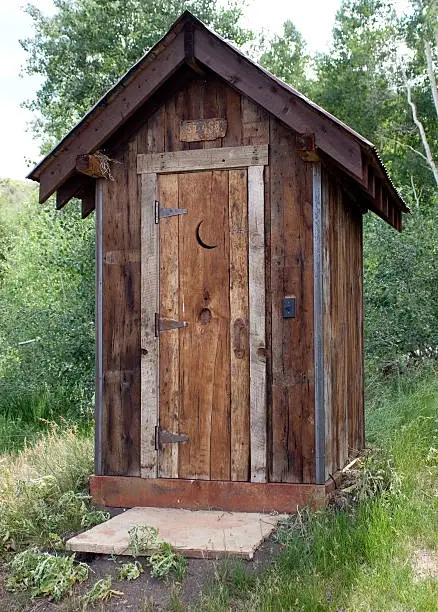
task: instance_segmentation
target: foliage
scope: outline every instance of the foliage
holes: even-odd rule
[[[106,577],[108,578],[98,580],[94,584],[81,598],[82,603],[86,605],[86,604],[107,600],[113,597],[122,596],[123,592],[116,590],[112,589],[112,580],[111,576]]]
[[[187,570],[187,561],[181,554],[173,550],[169,543],[161,540],[157,529],[147,525],[137,525],[129,530],[129,548],[133,555],[149,554],[148,562],[150,566],[152,577],[161,578],[168,576],[174,576],[179,582],[183,579]]]
[[[5,419],[19,420],[23,423],[34,423],[41,419],[51,420],[61,414],[72,417],[75,421],[89,419],[94,387],[94,220],[80,221],[76,207],[70,206],[63,212],[56,212],[51,201],[45,206],[38,205],[34,191],[30,198],[17,203],[7,202],[0,209],[0,226],[4,223],[8,233],[6,251],[0,283],[0,413]]]
[[[51,432],[47,434],[33,446],[26,447],[18,456],[8,455],[0,456],[0,551],[21,550],[25,547],[36,545],[59,549],[62,545],[61,536],[102,522],[108,518],[108,514],[94,509],[90,505],[90,499],[86,492],[89,476],[92,472],[92,444],[90,440],[81,436],[73,429],[63,431],[54,427]]]
[[[74,554],[70,556],[56,556],[45,552],[41,552],[36,548],[32,548],[15,555],[8,565],[10,576],[7,583],[7,590],[12,591],[31,589],[32,598],[39,595],[47,596],[57,602],[71,592],[74,585],[78,582],[82,582],[88,578],[88,566],[83,563],[76,563]]]
[[[316,64],[318,80],[312,93],[318,103],[369,139],[374,140],[386,118],[394,109],[394,96],[390,87],[391,69],[390,59],[394,57],[396,24],[392,3],[388,0],[344,0],[338,12],[334,29],[332,47],[329,52],[318,57]]]
[[[306,53],[306,45],[302,36],[291,21],[287,20],[283,25],[283,33],[280,35],[275,35],[272,39],[266,40],[262,39],[259,44],[258,52],[259,56],[259,63],[265,68],[284,81],[305,94],[309,87],[307,71],[310,63],[310,58]]]
[[[251,37],[250,33],[237,25],[243,10],[241,4],[236,2],[220,7],[212,0],[55,0],[56,14],[52,17],[46,17],[36,5],[28,4],[27,11],[34,23],[35,36],[21,42],[28,55],[27,74],[38,74],[44,78],[44,82],[38,92],[35,100],[28,102],[27,107],[39,113],[39,118],[33,125],[35,134],[43,140],[43,148],[45,152],[71,128],[118,79],[162,37],[184,9],[188,9],[226,38],[241,45]]]
[[[438,337],[438,270],[436,264],[438,245],[436,238],[438,223],[438,207],[425,205],[420,208],[414,207],[411,216],[406,217],[404,231],[399,235],[375,217],[367,217],[365,227],[364,253],[365,317],[365,336],[368,366],[381,368],[386,372],[404,371],[410,362],[429,357],[437,357]]]
[[[129,581],[137,579],[144,571],[142,565],[137,561],[133,562],[129,562],[125,563],[120,567],[119,576],[119,580],[127,580]]]

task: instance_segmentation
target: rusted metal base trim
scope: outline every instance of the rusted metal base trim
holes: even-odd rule
[[[326,505],[327,496],[336,486],[337,476],[330,478],[324,485],[308,484],[261,483],[173,479],[163,479],[115,476],[92,476],[90,480],[90,490],[93,502],[96,505],[112,507],[132,507],[139,506],[184,508],[196,510],[205,509],[217,509],[226,511],[295,513],[300,507],[309,506],[315,509]]]

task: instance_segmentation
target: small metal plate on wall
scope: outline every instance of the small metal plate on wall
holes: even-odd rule
[[[282,308],[283,312],[282,315],[284,319],[292,318],[296,318],[296,300],[295,296],[288,296],[284,297],[282,302],[283,310]]]

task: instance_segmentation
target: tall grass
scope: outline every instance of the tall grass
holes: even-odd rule
[[[34,545],[58,547],[62,545],[60,538],[64,533],[79,530],[83,527],[101,521],[103,516],[97,514],[90,508],[88,494],[88,479],[93,467],[93,444],[90,436],[80,435],[76,429],[63,429],[53,425],[51,430],[33,445],[25,447],[19,454],[5,454],[0,456],[0,552],[15,551]]]
[[[370,405],[367,414],[369,438],[381,448],[374,460],[374,474],[380,474],[389,464],[392,476],[381,493],[367,496],[354,507],[338,510],[333,508],[313,513],[307,511],[283,525],[278,536],[285,549],[271,567],[258,577],[242,580],[242,568],[228,573],[220,579],[212,592],[203,599],[203,610],[241,609],[258,611],[297,610],[313,611],[324,610],[366,611],[415,610],[433,611],[438,609],[438,583],[431,579],[417,580],[411,561],[415,549],[438,548],[438,502],[436,485],[438,474],[438,382],[435,376],[429,376],[397,385],[389,393],[387,384]]]

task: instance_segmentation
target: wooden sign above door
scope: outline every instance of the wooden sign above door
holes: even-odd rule
[[[227,130],[227,120],[223,118],[212,118],[208,119],[188,120],[181,121],[180,130],[180,141],[185,142],[210,141],[219,138],[225,137]]]

